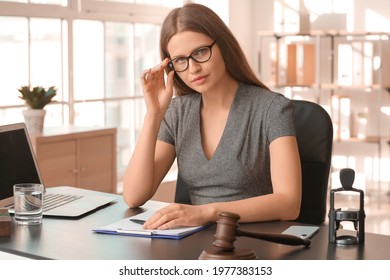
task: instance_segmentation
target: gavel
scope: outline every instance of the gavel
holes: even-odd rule
[[[237,222],[240,218],[240,216],[234,213],[226,212],[221,212],[219,215],[220,217],[217,222],[217,227],[215,235],[216,239],[209,248],[204,250],[198,259],[207,260],[216,260],[239,259],[258,259],[256,253],[250,249],[241,249],[235,250],[234,243],[236,236],[244,236],[277,243],[294,246],[303,245],[309,248],[311,241],[308,239],[303,239],[294,235],[253,232],[247,231],[239,228]]]

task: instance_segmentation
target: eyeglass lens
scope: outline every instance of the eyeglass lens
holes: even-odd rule
[[[189,58],[190,58],[196,62],[201,63],[207,62],[211,57],[212,53],[211,49],[215,42],[213,42],[213,44],[209,46],[201,47],[192,52],[190,56],[186,57],[180,57],[173,59],[170,63],[173,68],[176,72],[181,72],[185,71],[188,67],[189,63]]]

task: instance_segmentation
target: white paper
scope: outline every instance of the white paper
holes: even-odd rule
[[[183,227],[171,229],[161,230],[150,230],[144,229],[142,225],[131,221],[130,219],[135,219],[146,220],[154,214],[157,210],[148,210],[148,211],[126,218],[116,222],[104,227],[100,227],[92,231],[100,233],[114,234],[137,235],[141,235],[160,238],[169,238],[178,239],[183,236],[190,234],[204,228],[204,226],[190,227]]]

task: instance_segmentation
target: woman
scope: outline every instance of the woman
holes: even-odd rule
[[[256,78],[235,38],[220,18],[207,7],[197,4],[188,4],[172,11],[165,20],[162,27],[160,42],[162,62],[153,68],[144,71],[141,80],[147,111],[139,139],[125,175],[123,197],[129,207],[138,207],[151,198],[177,157],[178,175],[189,191],[192,205],[172,204],[160,210],[145,223],[144,227],[150,229],[165,229],[180,226],[195,226],[217,221],[220,211],[227,211],[239,214],[242,222],[295,219],[299,213],[301,197],[301,178],[299,157],[292,117],[292,102],[279,94],[270,91]],[[166,82],[163,72],[167,72]]]

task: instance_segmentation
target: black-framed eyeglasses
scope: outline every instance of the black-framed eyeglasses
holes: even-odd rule
[[[183,56],[177,57],[171,60],[168,64],[170,68],[176,72],[181,72],[186,71],[189,65],[189,60],[190,58],[194,61],[198,63],[202,63],[206,62],[211,58],[212,54],[212,48],[216,42],[215,40],[211,45],[201,47],[195,50],[188,56],[187,57]]]

